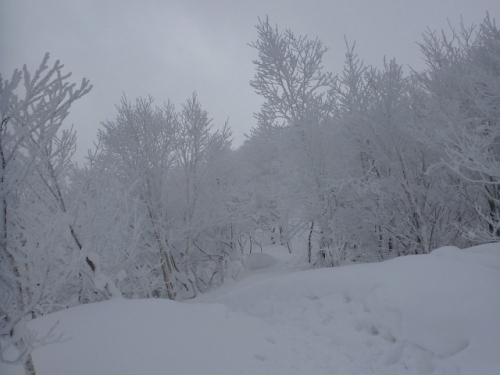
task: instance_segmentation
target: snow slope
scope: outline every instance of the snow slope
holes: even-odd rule
[[[37,319],[31,323],[42,334],[59,320],[57,330],[64,333],[67,340],[37,349],[34,358],[38,375],[89,374],[129,375],[138,374],[274,374],[377,374],[500,375],[500,244],[490,244],[464,250],[450,247],[438,249],[429,255],[408,256],[374,264],[349,265],[335,268],[290,272],[297,262],[282,247],[266,248],[273,257],[251,255],[247,261],[247,268],[240,273],[239,279],[185,304],[163,300],[127,300],[119,299],[77,307]],[[2,366],[1,374],[17,374],[19,369]]]

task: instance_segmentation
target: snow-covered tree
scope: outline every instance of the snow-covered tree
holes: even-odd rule
[[[227,123],[219,130],[214,130],[213,125],[207,111],[203,109],[195,93],[187,100],[179,113],[179,126],[176,135],[176,174],[172,181],[176,197],[176,208],[178,219],[175,224],[176,230],[176,267],[189,276],[183,284],[191,289],[191,293],[196,294],[197,290],[207,290],[207,279],[212,279],[212,265],[216,264],[215,268],[220,269],[219,263],[225,259],[225,252],[231,253],[233,249],[231,236],[226,233],[224,228],[229,224],[224,218],[223,197],[218,193],[225,182],[218,167],[224,160],[230,150],[231,142],[231,132]]]
[[[309,121],[310,117],[322,118],[328,115],[331,109],[330,101],[324,99],[326,89],[330,86],[331,74],[322,71],[322,57],[327,50],[319,39],[310,40],[303,36],[296,36],[290,29],[281,34],[277,27],[272,27],[267,19],[260,20],[256,27],[258,34],[258,40],[249,45],[259,51],[259,59],[254,61],[257,71],[255,77],[251,82],[251,86],[266,100],[262,107],[261,112],[256,115],[259,126],[266,126],[279,124],[299,126],[305,122]]]
[[[428,169],[439,157],[440,153],[419,135],[418,130],[424,126],[422,117],[419,112],[422,94],[421,89],[414,79],[404,76],[402,69],[395,61],[385,62],[383,70],[364,68],[349,49],[347,54],[346,67],[335,88],[341,113],[341,122],[346,129],[346,134],[352,145],[351,160],[354,175],[360,175],[366,190],[358,199],[360,222],[366,223],[365,233],[372,233],[370,242],[377,243],[382,258],[395,254],[426,253],[441,245],[450,243],[457,234],[450,222],[458,219],[449,213],[454,205],[450,205],[451,196],[444,185],[441,176],[428,173]]]
[[[230,150],[230,139],[231,133],[227,124],[219,131],[214,131],[207,111],[202,109],[196,95],[192,95],[182,107],[179,118],[179,129],[177,136],[176,159],[182,171],[183,178],[182,187],[184,191],[184,212],[183,217],[185,229],[185,246],[183,253],[188,255],[193,246],[193,228],[200,202],[210,184],[215,176],[211,175],[215,164],[226,150]]]
[[[500,237],[500,73],[500,32],[493,19],[487,16],[479,27],[466,27],[463,22],[458,29],[452,29],[450,38],[444,32],[440,35],[429,30],[424,36],[424,40],[420,45],[427,63],[427,70],[417,75],[429,94],[429,102],[427,106],[428,117],[434,127],[438,146],[444,149],[446,154],[435,167],[443,166],[460,181],[462,199],[475,214],[475,219],[469,220],[462,225],[462,231],[469,238],[476,241],[498,241]]]
[[[334,97],[329,94],[334,81],[331,73],[323,72],[322,59],[326,50],[319,39],[311,40],[302,36],[297,37],[289,30],[282,34],[277,29],[270,26],[268,19],[256,25],[259,39],[250,45],[259,51],[259,59],[255,61],[257,72],[251,84],[266,100],[260,113],[256,115],[258,123],[252,134],[253,141],[258,142],[266,139],[266,135],[274,136],[279,132],[281,160],[281,174],[286,182],[281,184],[277,207],[295,207],[293,215],[288,209],[288,216],[294,218],[293,232],[302,231],[307,227],[309,231],[308,260],[312,262],[313,245],[311,241],[314,237],[317,241],[316,250],[321,250],[338,248],[340,235],[336,221],[334,217],[340,206],[337,196],[342,182],[337,173],[341,164],[335,144],[336,133],[338,129],[334,113],[335,106]]]
[[[61,209],[61,186],[56,183],[67,173],[67,162],[74,144],[74,135],[69,131],[63,132],[61,136],[57,135],[73,102],[89,92],[91,88],[85,78],[79,87],[68,82],[69,74],[62,74],[63,65],[57,60],[51,68],[47,65],[49,57],[47,53],[33,76],[25,67],[15,71],[10,81],[5,81],[0,76],[0,114],[1,118],[0,141],[0,259],[1,272],[0,325],[0,356],[6,347],[14,345],[20,354],[16,360],[24,363],[26,373],[34,373],[31,352],[35,344],[33,335],[24,328],[26,317],[34,312],[36,307],[46,295],[47,279],[51,267],[50,262],[54,255],[53,251],[62,235],[60,227],[67,227],[67,222],[51,210],[47,201],[52,200]]]
[[[118,114],[115,121],[108,121],[102,124],[104,128],[98,135],[103,148],[101,158],[111,168],[115,170],[124,189],[129,191],[131,200],[138,199],[143,217],[143,232],[144,240],[156,253],[159,270],[163,278],[164,286],[163,292],[169,299],[174,299],[174,293],[171,277],[173,270],[169,240],[169,223],[172,219],[168,210],[169,194],[167,183],[175,160],[176,138],[178,123],[178,117],[172,104],[168,103],[161,107],[153,107],[153,99],[137,99],[134,105],[124,97],[118,107]]]
[[[203,110],[194,93],[178,113],[170,102],[161,107],[153,107],[153,99],[137,99],[134,105],[123,98],[116,120],[103,123],[104,130],[99,133],[101,151],[97,152],[93,158],[93,166],[88,165],[89,171],[99,178],[106,176],[98,170],[110,170],[117,174],[117,180],[103,181],[98,189],[106,189],[105,185],[111,182],[120,190],[110,204],[129,208],[122,212],[132,230],[127,235],[129,245],[134,243],[135,249],[128,245],[113,250],[129,278],[123,282],[125,294],[133,296],[164,296],[171,299],[192,297],[200,290],[204,290],[216,284],[213,273],[223,274],[221,268],[226,262],[223,249],[228,243],[231,250],[231,238],[222,240],[225,235],[225,229],[230,223],[220,187],[224,182],[220,168],[230,151],[230,139],[231,133],[227,124],[220,130],[213,130],[207,111]],[[149,268],[149,276],[143,279],[143,286],[139,288],[127,283],[140,280],[136,277],[139,269],[146,273]],[[118,219],[114,228],[107,224],[110,233],[125,230],[125,220]],[[163,280],[163,288],[158,288],[156,275],[160,275]],[[109,241],[100,248],[117,247]],[[129,255],[128,267],[124,262],[124,251]],[[103,262],[110,256],[100,254]],[[110,274],[121,272],[118,266]],[[91,197],[88,204],[93,205]]]

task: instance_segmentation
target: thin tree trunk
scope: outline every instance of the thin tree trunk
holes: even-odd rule
[[[162,261],[162,273],[165,285],[169,299],[174,300],[175,298],[173,291],[172,285],[169,279],[169,276],[172,270],[172,268],[168,252],[167,251],[161,243],[158,237],[157,236],[157,240],[159,244],[161,256],[163,258]]]
[[[25,374],[28,375],[36,375],[35,367],[34,366],[33,359],[31,353],[27,356],[26,362],[25,360],[24,366]]]
[[[159,248],[161,263],[162,274],[165,286],[169,299],[174,300],[175,296],[173,292],[172,284],[169,279],[170,275],[172,271],[172,265],[170,259],[169,253],[163,244],[159,233],[154,228],[153,232]],[[148,211],[149,215],[153,228],[155,227],[156,223],[155,224],[156,218],[152,211],[148,205]]]
[[[312,237],[314,226],[314,219],[311,223],[310,232],[308,238],[308,263],[311,263],[312,261]]]

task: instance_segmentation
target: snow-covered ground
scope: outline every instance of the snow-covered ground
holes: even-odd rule
[[[490,244],[464,250],[449,247],[436,250],[429,255],[408,256],[374,264],[349,265],[335,268],[296,271],[299,260],[280,246],[263,248],[268,255],[252,254],[236,280],[186,303],[163,300],[130,300],[118,299],[81,306],[49,315],[31,322],[31,326],[43,334],[58,320],[57,331],[65,333],[63,341],[34,350],[34,360],[38,375],[97,374],[115,375],[160,374],[213,375],[258,374],[288,375],[295,374],[377,374],[500,375],[500,244]],[[20,369],[0,365],[0,374],[18,374]]]

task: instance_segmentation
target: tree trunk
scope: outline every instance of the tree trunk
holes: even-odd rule
[[[35,367],[34,366],[33,359],[31,353],[27,356],[24,366],[25,374],[28,375],[36,375]]]
[[[165,248],[160,243],[160,250],[162,261],[162,266],[161,264],[163,278],[169,299],[174,300],[175,296],[173,292],[172,284],[169,279],[169,275],[170,275],[172,269],[170,261],[169,255]]]
[[[310,232],[308,238],[308,263],[311,263],[312,261],[312,237],[314,226],[314,219],[311,223]]]

